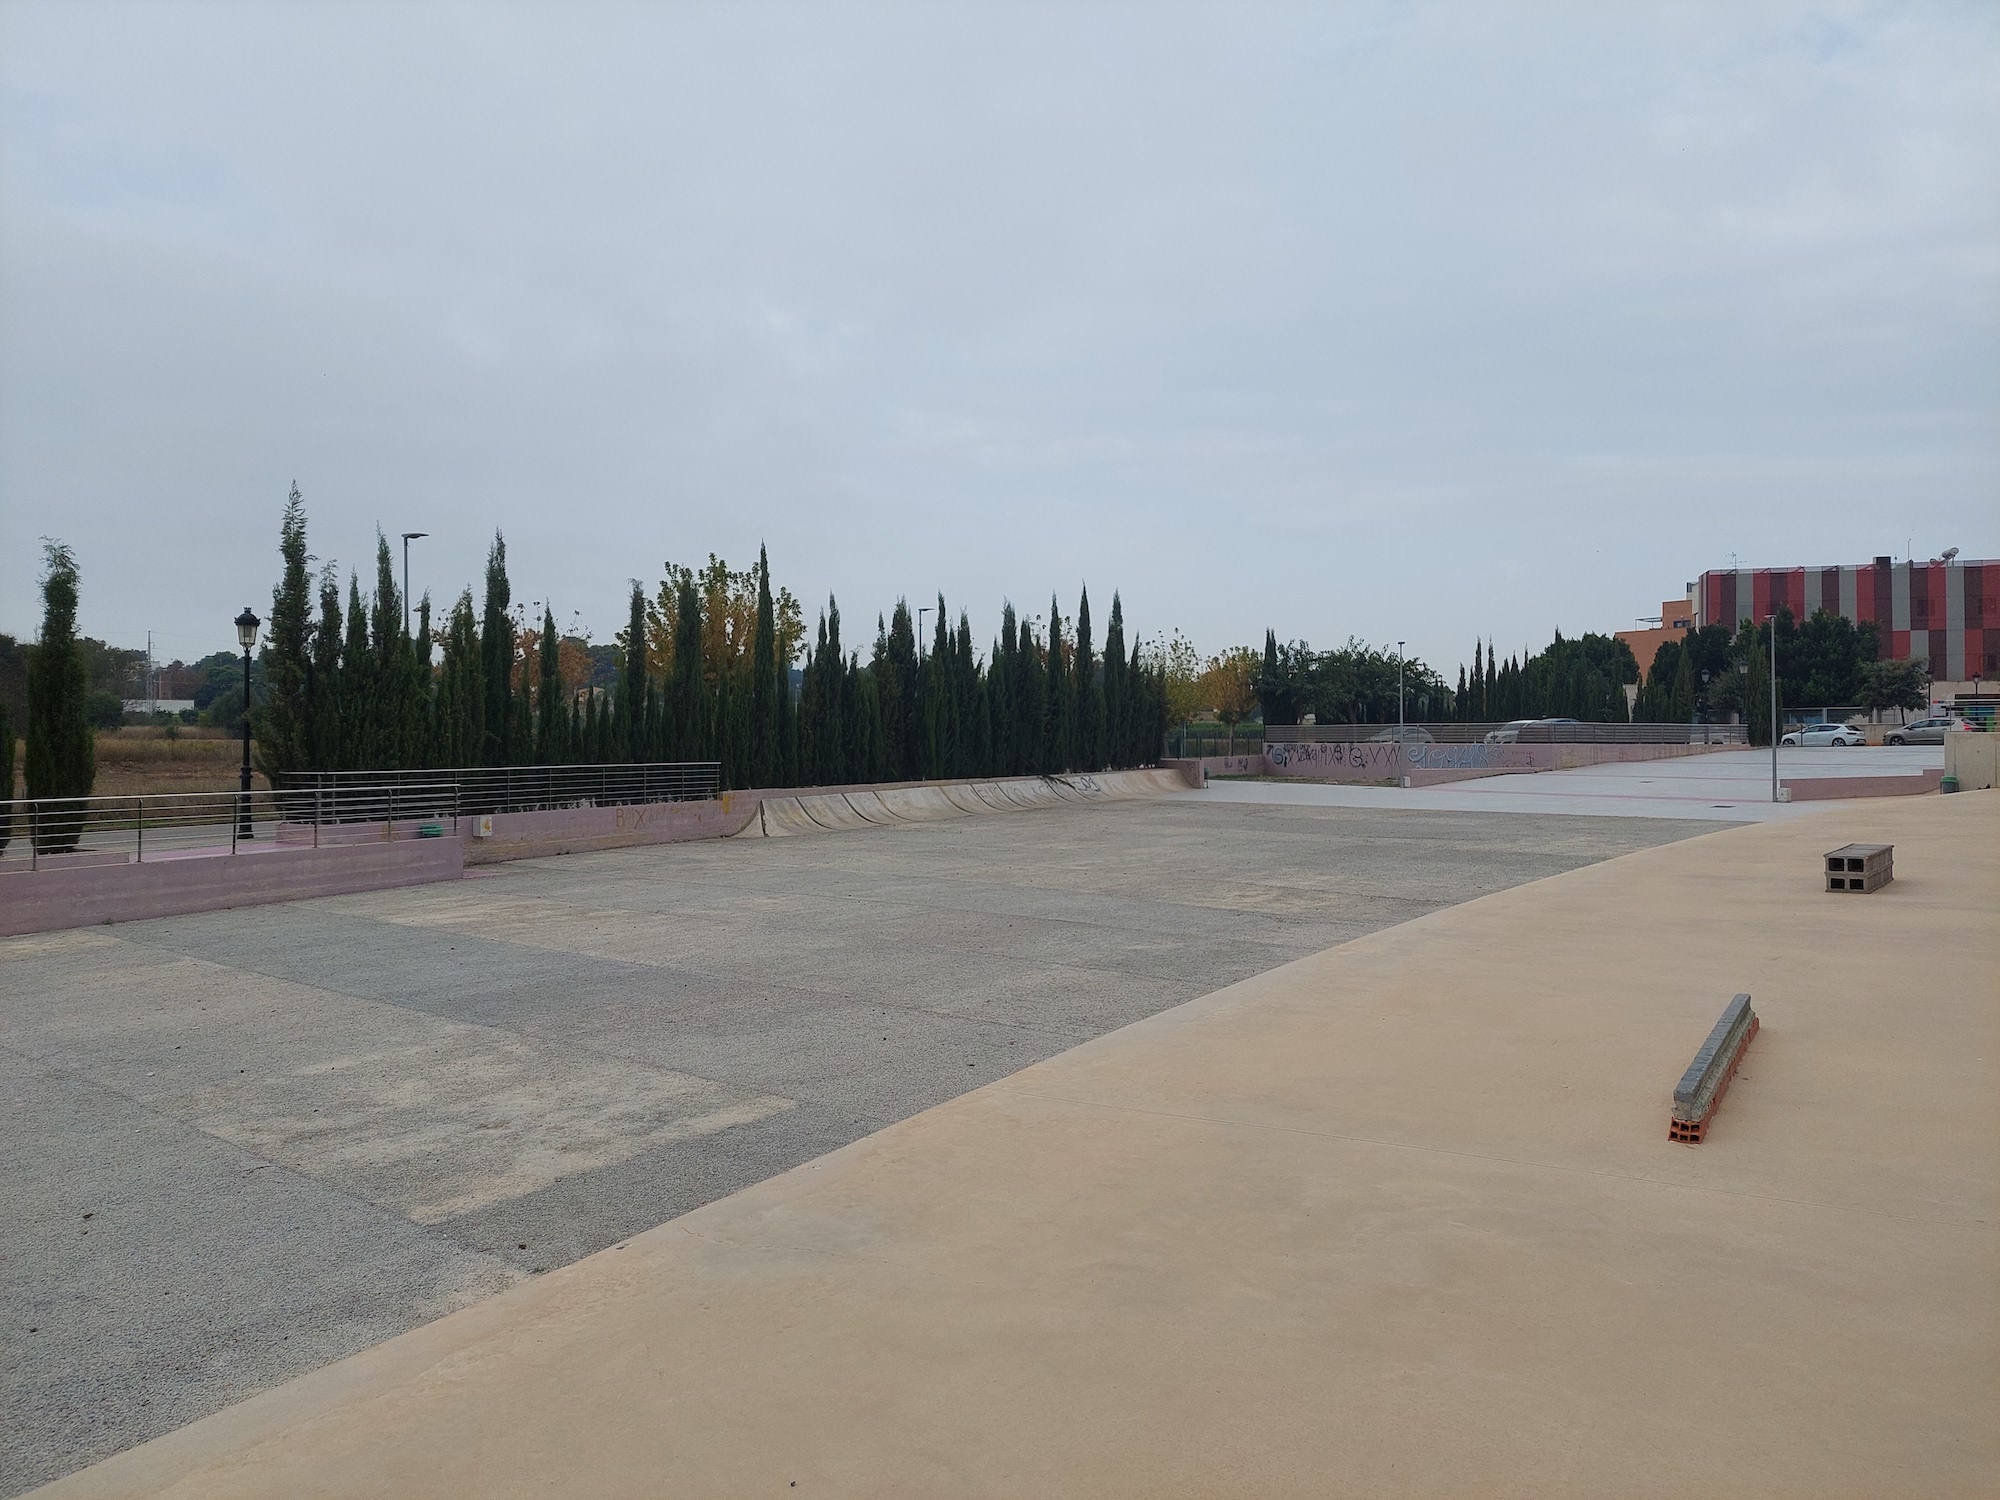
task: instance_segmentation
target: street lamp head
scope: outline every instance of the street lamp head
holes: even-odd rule
[[[240,646],[246,652],[254,649],[262,621],[247,605],[244,610],[234,621]]]
[[[406,541],[425,538],[429,535],[426,533],[413,531],[400,534],[403,541]]]

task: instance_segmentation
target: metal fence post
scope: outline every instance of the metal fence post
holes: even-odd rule
[[[144,813],[145,809],[143,795],[137,801],[136,839],[135,862],[143,862]]]

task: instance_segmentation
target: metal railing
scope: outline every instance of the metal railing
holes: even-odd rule
[[[1410,742],[1483,743],[1491,733],[1506,732],[1508,743],[1686,744],[1738,745],[1747,743],[1747,728],[1742,725],[1718,725],[1659,723],[1618,723],[1526,724],[1514,729],[1505,723],[1428,723],[1402,725],[1401,732]],[[1361,724],[1269,725],[1263,739],[1276,743],[1396,741],[1399,725]]]
[[[49,860],[75,865],[157,860],[194,854],[271,847],[299,847],[443,836],[457,832],[458,800],[454,785],[439,781],[417,789],[393,783],[330,797],[308,790],[228,791],[73,798],[19,799],[0,803],[8,843],[0,851],[0,869],[37,868]]]
[[[278,779],[284,797],[313,796],[321,815],[331,822],[345,821],[350,807],[360,806],[364,820],[384,795],[401,795],[406,801],[421,800],[432,787],[451,789],[454,812],[468,815],[710,799],[719,793],[720,762],[698,762],[454,768],[392,771],[315,771],[286,773]]]

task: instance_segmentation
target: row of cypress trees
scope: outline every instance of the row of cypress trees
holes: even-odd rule
[[[1629,716],[1623,685],[1640,681],[1637,664],[1626,642],[1593,633],[1571,640],[1557,632],[1550,646],[1534,654],[1500,661],[1489,643],[1476,642],[1471,671],[1462,666],[1452,702],[1452,716],[1457,722],[1482,723],[1531,718],[1562,717],[1588,722],[1626,722]]]
[[[842,647],[838,603],[830,597],[795,694],[791,685],[797,608],[783,590],[774,597],[766,553],[750,576],[673,567],[656,603],[634,582],[613,686],[569,680],[552,609],[546,607],[539,628],[524,627],[513,608],[504,539],[495,533],[479,607],[468,588],[435,623],[428,595],[416,606],[417,629],[409,630],[387,539],[378,533],[375,590],[366,596],[351,573],[344,592],[331,566],[314,578],[302,498],[294,485],[280,527],[281,579],[275,588],[265,658],[268,699],[252,719],[265,772],[716,760],[725,787],[809,785],[970,775],[1048,773],[1146,764],[1159,753],[1166,713],[1164,665],[1126,643],[1121,603],[1115,596],[1101,655],[1094,644],[1087,591],[1070,622],[1052,601],[1046,628],[1004,609],[1001,634],[984,660],[974,650],[968,616],[949,628],[942,596],[930,651],[920,651],[905,601],[879,626],[869,661]]]

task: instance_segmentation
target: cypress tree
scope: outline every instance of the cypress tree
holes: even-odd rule
[[[413,671],[417,712],[414,731],[420,749],[414,764],[428,766],[435,764],[431,757],[434,750],[437,686],[433,661],[434,653],[431,600],[427,591],[418,602],[417,611],[419,625],[417,638],[413,646]]]
[[[797,774],[800,785],[819,784],[821,770],[820,739],[824,716],[821,706],[824,689],[822,665],[825,657],[826,622],[823,611],[818,620],[815,646],[803,669],[798,706],[797,749]]]
[[[87,674],[76,634],[80,576],[71,548],[57,541],[44,541],[45,574],[41,582],[44,616],[39,639],[28,657],[28,716],[25,768],[28,799],[61,799],[39,810],[33,835],[39,853],[61,853],[75,848],[81,837],[85,799],[91,794],[95,771],[94,737],[86,716]]]
[[[371,620],[372,670],[378,687],[372,716],[377,724],[377,744],[367,769],[405,769],[419,764],[422,757],[421,686],[391,554],[385,536],[378,530],[378,573]]]
[[[310,754],[309,725],[311,710],[309,690],[312,590],[302,496],[294,482],[281,521],[280,552],[283,563],[280,582],[274,587],[266,642],[262,652],[268,703],[254,717],[255,740],[267,775],[276,776],[305,767]]]
[[[1107,764],[1114,768],[1122,768],[1130,764],[1128,753],[1128,673],[1121,598],[1115,591],[1105,638],[1103,676],[1104,715]],[[1275,638],[1267,631],[1267,675],[1275,671]]]
[[[560,667],[560,642],[555,629],[551,606],[546,604],[540,635],[538,657],[539,679],[535,705],[536,713],[535,760],[544,765],[560,763],[563,723],[566,713]]]
[[[944,601],[940,594],[937,607],[938,619],[929,655],[921,664],[922,717],[920,777],[934,780],[946,774],[950,759],[949,644],[944,615]]]
[[[822,784],[838,785],[851,779],[845,762],[846,728],[845,677],[840,632],[840,618],[836,599],[830,594],[829,599],[821,710],[823,716],[819,738]]]
[[[1042,650],[1035,637],[1031,621],[1023,620],[1019,624],[1017,659],[1019,678],[1015,701],[1016,762],[1013,774],[1031,774],[1042,769],[1045,670]]]
[[[1015,766],[1017,717],[1014,702],[1018,688],[1017,619],[1011,602],[1003,601],[1001,635],[995,646],[992,665],[988,675],[992,747],[988,770],[995,774],[1010,774]]]
[[[442,654],[432,758],[433,765],[456,769],[478,766],[483,746],[485,715],[485,688],[478,632],[471,591],[463,590],[448,619]]]
[[[782,658],[777,663],[777,750],[773,780],[779,786],[801,785],[799,737],[799,716],[790,678],[790,663]]]
[[[1047,641],[1048,662],[1046,735],[1042,769],[1048,775],[1070,770],[1074,751],[1073,703],[1068,643],[1065,638],[1057,599],[1052,595],[1050,625]]]
[[[749,762],[749,784],[759,788],[774,786],[781,755],[779,698],[782,686],[777,661],[774,606],[770,585],[767,550],[760,545],[758,572],[759,593],[752,654],[751,747]]]
[[[972,645],[969,615],[961,611],[952,651],[953,681],[953,703],[952,720],[954,751],[951,774],[961,777],[973,775],[984,752],[977,730],[976,706],[982,698],[978,669]]]
[[[1093,771],[1104,769],[1106,759],[1103,741],[1103,695],[1094,658],[1087,585],[1082,591],[1077,616],[1075,666],[1077,697],[1076,730],[1076,762],[1079,769]]]
[[[711,753],[718,766],[719,785],[724,789],[733,789],[737,784],[735,778],[737,748],[734,731],[736,727],[731,687],[733,675],[726,663],[718,669],[714,696],[713,731]]]
[[[646,642],[646,601],[642,586],[635,580],[631,583],[627,627],[623,634],[624,656],[618,701],[619,731],[621,758],[629,762],[643,762],[646,758],[646,732],[645,701],[648,678]]]
[[[1691,723],[1695,716],[1696,699],[1692,660],[1694,653],[1684,648],[1676,652],[1679,658],[1672,682],[1670,704],[1668,713],[1670,722]]]
[[[340,769],[344,729],[340,654],[343,634],[343,620],[335,565],[329,560],[319,579],[319,619],[313,631],[308,669],[308,765],[315,770]]]
[[[921,774],[923,706],[920,693],[919,660],[913,617],[905,599],[899,598],[890,620],[887,647],[887,680],[883,704],[889,761],[894,779],[913,779]]]
[[[16,783],[15,763],[16,759],[16,741],[11,709],[7,703],[0,701],[0,851],[4,851],[10,841],[14,812],[12,805]]]
[[[483,689],[482,740],[477,763],[492,766],[506,765],[511,747],[512,691],[511,682],[514,653],[510,586],[506,568],[505,537],[496,529],[486,565],[484,602],[479,641]]]
[[[358,587],[358,574],[351,570],[346,613],[346,633],[341,652],[341,676],[344,706],[340,769],[368,769],[372,766],[379,733],[376,697],[376,683],[368,637],[368,619]]]

